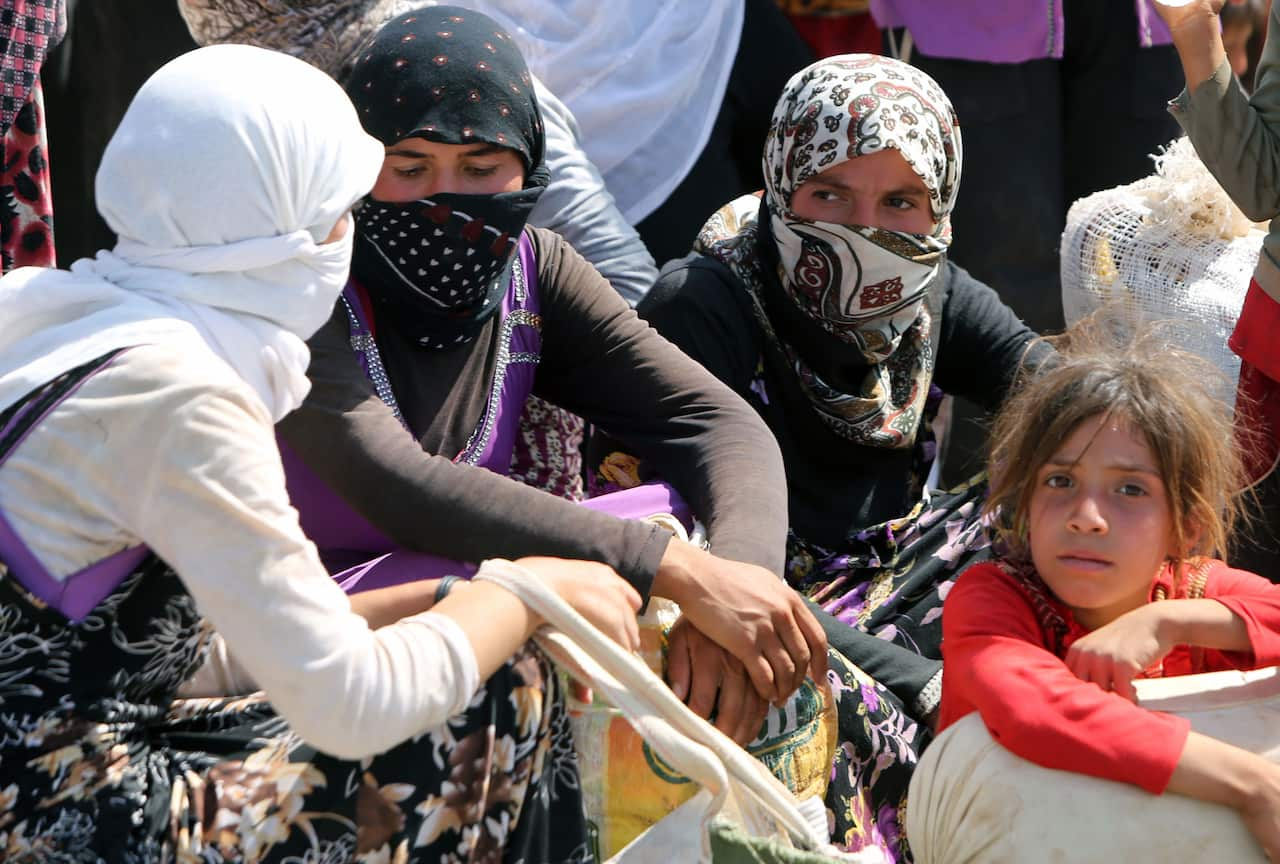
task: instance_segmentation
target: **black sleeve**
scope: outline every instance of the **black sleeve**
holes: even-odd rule
[[[534,230],[539,265],[539,293],[543,307],[543,354],[535,387],[538,394],[586,418],[627,445],[681,492],[706,525],[713,552],[723,557],[757,564],[782,574],[787,520],[786,488],[781,456],[772,434],[753,410],[737,395],[648,326],[566,242],[550,232]]]
[[[660,333],[737,393],[745,394],[755,373],[761,348],[758,330],[754,325],[750,299],[733,274],[719,262],[701,255],[694,255],[666,264],[654,286],[638,306],[637,313]]]
[[[990,411],[998,408],[1021,371],[1031,371],[1054,355],[1053,349],[1015,315],[992,289],[949,261],[944,278],[949,280],[944,306],[942,330],[936,362],[935,381],[944,392],[968,398]]]
[[[592,560],[609,564],[646,597],[671,534],[646,523],[623,520],[590,510],[480,468],[457,464],[445,457],[426,453],[375,394],[349,345],[346,318],[340,308],[310,343],[312,358],[308,373],[313,388],[302,406],[279,423],[276,430],[326,484],[393,541],[404,548],[467,561],[538,554]]]
[[[857,667],[891,691],[910,709],[914,708],[919,698],[942,668],[942,661],[925,657],[900,646],[860,630],[839,620],[806,598],[806,603],[826,634],[829,647],[847,658],[857,658]]]

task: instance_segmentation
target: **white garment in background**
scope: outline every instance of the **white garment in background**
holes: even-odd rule
[[[655,210],[685,177],[705,146],[722,103],[740,39],[745,11],[744,0],[452,0],[453,4],[478,9],[503,24],[515,38],[530,70],[570,108],[579,126],[584,150],[601,173],[623,216],[634,225]]]
[[[299,405],[309,386],[304,374],[310,357],[304,341],[326,321],[348,275],[351,233],[341,242],[322,244],[334,226],[375,181],[383,157],[380,144],[361,130],[351,104],[339,87],[323,73],[299,61],[246,46],[226,45],[188,53],[169,63],[139,91],[104,154],[96,182],[97,206],[120,240],[114,251],[73,263],[71,272],[24,268],[0,278],[0,405],[7,405],[57,375],[117,347],[160,339],[205,342],[257,392],[275,420]]]
[[[657,280],[658,271],[652,256],[634,228],[622,215],[596,167],[585,154],[576,120],[566,106],[535,76],[534,85],[546,136],[545,159],[552,178],[530,214],[530,224],[557,232],[604,277],[631,306],[636,306]]]

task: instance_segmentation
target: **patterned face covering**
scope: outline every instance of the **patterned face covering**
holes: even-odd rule
[[[491,195],[442,194],[405,204],[390,204],[367,198],[357,213],[357,234],[352,270],[365,286],[378,286],[370,292],[378,305],[388,309],[392,323],[423,349],[442,349],[469,342],[499,306],[510,277],[510,267],[521,231],[541,189]]]
[[[957,194],[961,157],[959,132],[953,108],[937,84],[917,69],[887,58],[847,54],[817,63],[793,77],[774,111],[764,153],[766,202],[781,263],[783,287],[799,308],[831,334],[862,349],[868,362],[878,362],[893,353],[901,336],[917,316],[926,288],[936,275],[950,240],[950,213]],[[791,213],[792,196],[805,181],[846,161],[888,149],[896,150],[920,177],[928,193],[935,229],[931,236],[803,220]]]
[[[948,99],[935,82],[919,70],[889,58],[867,55],[842,55],[822,60],[793,76],[774,111],[763,157],[765,184],[763,206],[756,200],[731,202],[705,225],[696,247],[723,261],[740,276],[754,297],[757,316],[770,342],[782,353],[820,417],[836,433],[857,443],[890,448],[904,448],[913,444],[931,379],[939,320],[924,301],[942,266],[951,235],[949,215],[955,201],[961,165],[961,143],[957,120]],[[919,176],[928,193],[935,230],[927,236],[870,227],[801,220],[790,210],[793,193],[807,180],[846,161],[886,149],[896,150]],[[846,393],[823,380],[781,336],[764,308],[763,293],[769,284],[780,284],[781,292],[810,322],[858,351],[869,368],[858,390]],[[764,264],[756,243],[763,234],[776,250],[776,264]],[[760,232],[756,212],[768,216],[768,231]]]
[[[376,307],[387,309],[386,322],[425,350],[448,348],[471,341],[500,306],[521,232],[549,177],[543,162],[544,133],[528,69],[509,36],[488,16],[458,7],[441,6],[422,9],[390,20],[357,55],[347,90],[367,131],[389,146],[412,136],[454,145],[489,143],[510,149],[522,158],[527,172],[523,190],[489,195],[438,194],[416,202],[394,203],[367,198],[355,214],[356,234],[352,273],[368,291]]]

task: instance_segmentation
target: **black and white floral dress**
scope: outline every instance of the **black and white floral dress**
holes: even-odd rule
[[[0,860],[8,862],[373,862],[591,862],[570,735],[557,680],[542,655],[526,647],[482,686],[464,713],[375,757],[353,762],[328,756],[300,740],[260,692],[243,698],[176,699],[178,688],[202,664],[210,634],[181,578],[147,550],[131,550],[69,577],[124,578],[86,614],[73,620],[30,588],[36,563],[0,515],[0,793]],[[103,364],[97,361],[53,380],[0,415],[0,463],[51,408]]]

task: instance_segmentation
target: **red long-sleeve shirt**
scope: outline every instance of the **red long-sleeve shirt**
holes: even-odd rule
[[[1072,643],[1087,632],[1033,573],[1028,580],[1007,564],[991,562],[974,566],[963,574],[947,598],[943,620],[944,680],[938,730],[977,710],[994,739],[1015,754],[1043,766],[1135,784],[1157,795],[1166,788],[1190,730],[1187,719],[1144,709],[1115,694],[1076,678],[1061,659]],[[1162,674],[1168,676],[1228,669],[1248,669],[1280,664],[1280,585],[1214,560],[1208,563],[1203,597],[1220,601],[1245,622],[1252,652],[1195,651],[1179,645],[1164,659]],[[1169,568],[1153,582],[1152,598],[1160,585],[1167,596],[1175,597]]]

